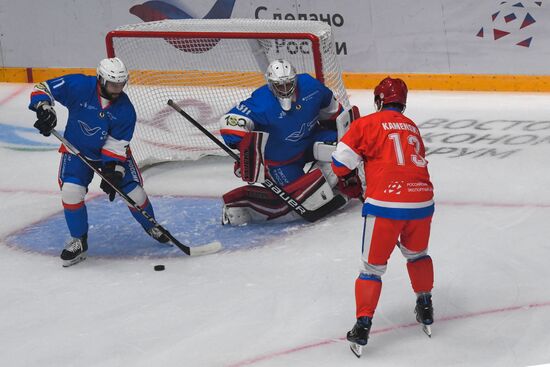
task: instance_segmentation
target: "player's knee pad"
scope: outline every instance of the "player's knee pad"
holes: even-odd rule
[[[142,186],[136,184],[134,188],[130,190],[127,194],[138,206],[143,207],[144,203],[145,205],[147,201],[147,195],[142,187]]]
[[[427,248],[421,251],[412,251],[406,248],[403,244],[399,244],[399,247],[403,255],[407,260],[409,262],[413,262],[427,256],[428,250]]]
[[[363,261],[362,266],[360,270],[360,273],[366,276],[376,277],[380,279],[386,271],[387,267],[387,265],[379,265],[371,264],[367,262]]]
[[[61,189],[62,195],[62,200],[64,205],[70,205],[72,206],[80,204],[84,202],[86,193],[87,191],[86,187],[68,182],[64,182]]]

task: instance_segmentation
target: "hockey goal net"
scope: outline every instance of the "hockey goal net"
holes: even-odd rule
[[[167,105],[167,100],[172,99],[214,135],[219,136],[219,118],[239,102],[249,97],[251,92],[265,83],[263,74],[270,61],[281,58],[286,59],[294,65],[299,73],[309,73],[325,83],[344,106],[349,105],[336,55],[334,42],[330,26],[322,22],[244,19],[182,20],[167,20],[122,26],[108,33],[106,40],[108,57],[120,57],[130,70],[130,79],[126,89],[137,111],[138,121],[132,144],[133,155],[141,166],[168,161],[197,159],[206,155],[226,154],[180,115]]]

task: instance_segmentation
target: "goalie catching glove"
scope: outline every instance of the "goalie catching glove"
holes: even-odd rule
[[[109,201],[113,202],[116,194],[115,189],[104,180],[106,179],[111,183],[119,189],[125,173],[125,167],[113,161],[111,161],[104,164],[104,166],[101,171],[102,175],[106,178],[101,181],[100,187],[109,197]]]

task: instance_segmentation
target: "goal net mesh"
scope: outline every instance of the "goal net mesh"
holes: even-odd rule
[[[264,75],[267,65],[274,59],[286,59],[294,65],[299,73],[308,73],[322,81],[333,91],[337,99],[345,106],[349,105],[342,79],[330,26],[322,22],[244,19],[188,19],[184,20],[167,20],[122,26],[109,33],[106,40],[109,56],[119,56],[129,69],[130,79],[125,90],[135,106],[138,119],[132,143],[132,151],[140,166],[168,161],[197,159],[206,155],[226,155],[222,150],[168,105],[167,101],[171,99],[212,133],[219,137],[219,119],[234,106],[250,96],[251,92],[265,83]]]

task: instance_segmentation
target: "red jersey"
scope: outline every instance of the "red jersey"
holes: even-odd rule
[[[430,180],[425,157],[425,148],[419,131],[414,122],[396,110],[389,108],[360,118],[354,122],[338,144],[333,156],[332,168],[338,176],[344,176],[363,162],[365,170],[366,182],[365,202],[363,208],[363,216],[370,215],[394,219],[417,219],[431,216],[434,210],[433,193],[433,186]]]

